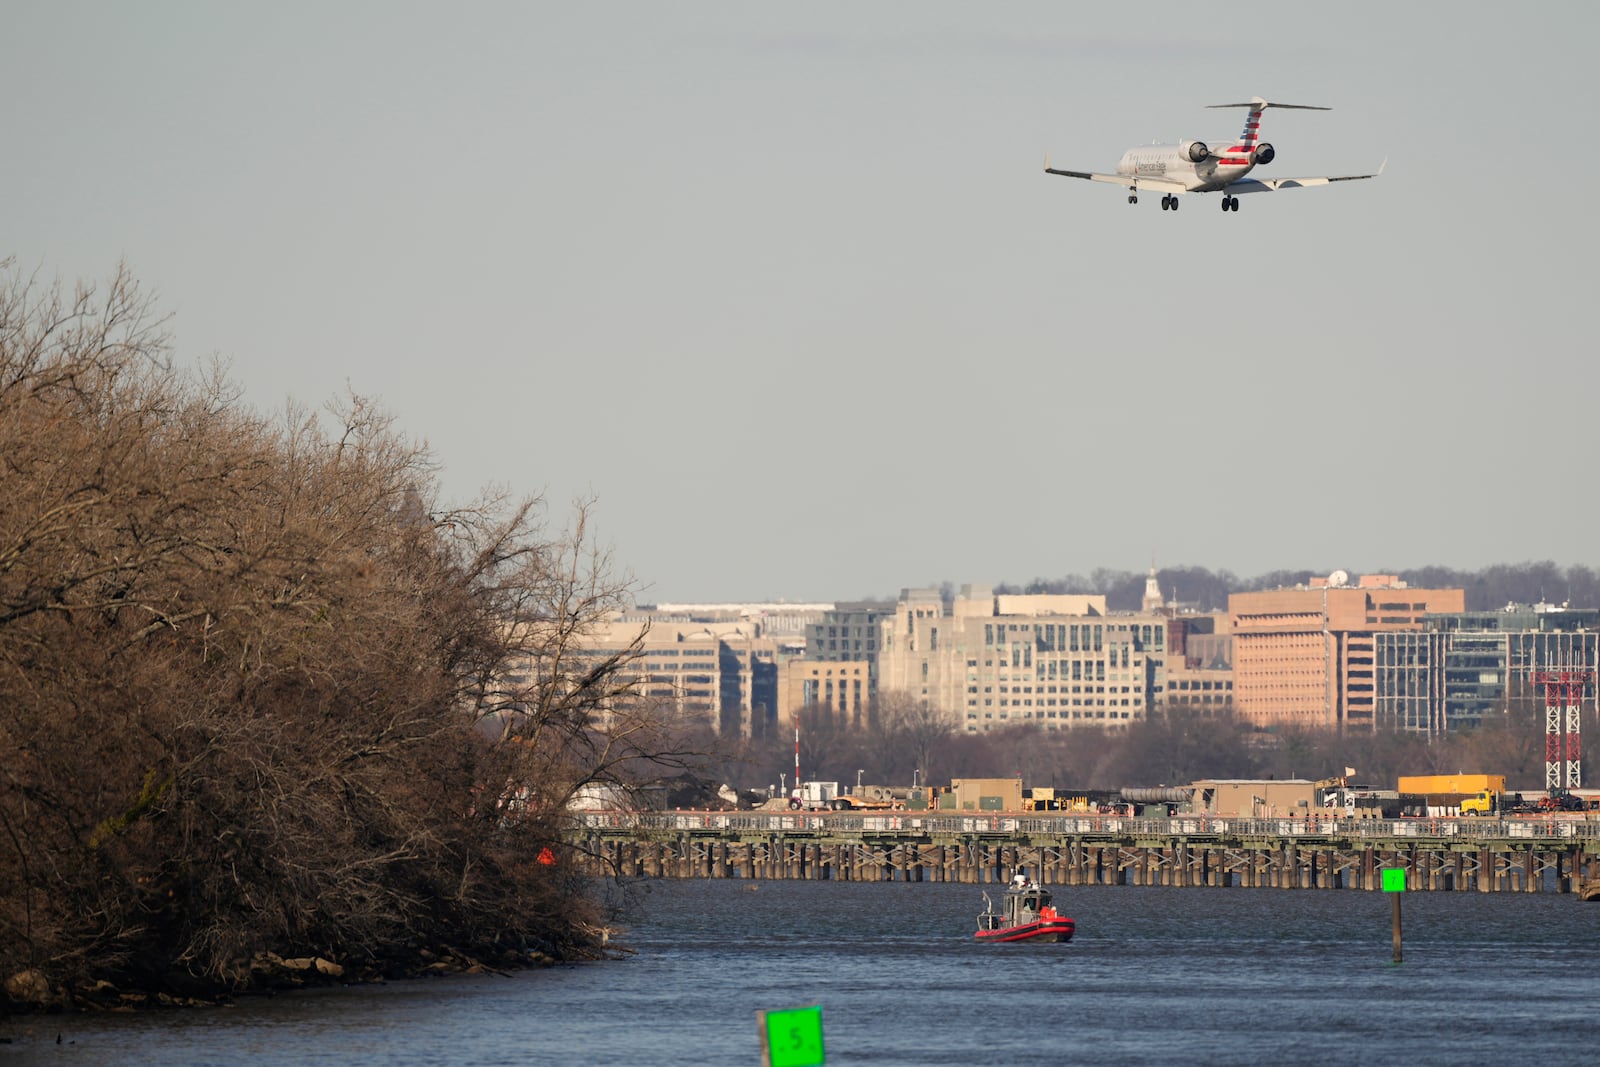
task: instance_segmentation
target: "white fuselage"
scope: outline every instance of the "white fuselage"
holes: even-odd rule
[[[1202,192],[1218,190],[1248,174],[1256,165],[1249,157],[1240,153],[1214,154],[1198,163],[1190,162],[1179,145],[1150,145],[1128,150],[1117,164],[1117,173],[1132,179],[1150,179],[1181,184],[1187,191]]]

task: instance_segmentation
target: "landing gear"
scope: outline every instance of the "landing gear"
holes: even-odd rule
[[[1232,211],[1237,212],[1239,208],[1239,202],[1237,197],[1226,195],[1222,198],[1221,207],[1224,212]]]
[[[1128,197],[1128,203],[1133,204],[1137,203],[1137,193],[1130,193]]]
[[[1176,195],[1168,194],[1163,196],[1161,203],[1162,210],[1171,210],[1176,211],[1179,206],[1179,199]]]

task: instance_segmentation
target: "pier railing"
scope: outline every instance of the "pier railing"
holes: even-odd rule
[[[1109,837],[1179,837],[1193,839],[1313,838],[1385,841],[1397,839],[1467,841],[1539,840],[1600,841],[1600,820],[1579,816],[1458,817],[1369,819],[1297,816],[1257,818],[1184,814],[1168,818],[1080,814],[995,813],[869,813],[664,811],[648,812],[592,811],[573,814],[578,827],[589,830],[638,833],[693,833],[868,836],[988,837],[1009,838],[1053,835]]]

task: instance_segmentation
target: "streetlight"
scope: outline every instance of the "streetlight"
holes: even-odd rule
[[[786,782],[786,775],[780,771],[780,792],[783,796],[787,797]]]
[[[919,784],[920,769],[914,768],[913,788],[917,788]]]
[[[864,769],[858,769],[857,792],[859,794],[862,788],[862,776],[864,772]]]

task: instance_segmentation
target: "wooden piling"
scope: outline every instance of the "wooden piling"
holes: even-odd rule
[[[820,818],[769,824],[764,833],[739,832],[697,814],[639,836],[606,828],[587,827],[572,841],[582,870],[603,876],[663,878],[849,880],[1002,884],[1022,870],[1042,885],[1376,890],[1382,866],[1404,868],[1411,891],[1544,892],[1573,893],[1600,878],[1597,850],[1584,845],[1594,832],[1510,836],[1474,835],[1479,826],[1463,823],[1444,833],[1441,823],[1416,823],[1397,840],[1341,829],[1340,834],[1283,833],[1282,823],[1261,824],[1272,833],[1241,840],[1210,836],[1190,822],[1140,836],[1091,829],[1075,819],[1054,839],[1041,831],[1040,820],[1012,839],[999,834],[1001,819],[972,819],[959,835],[933,832],[920,823],[907,825],[903,836],[875,828],[870,839]]]

